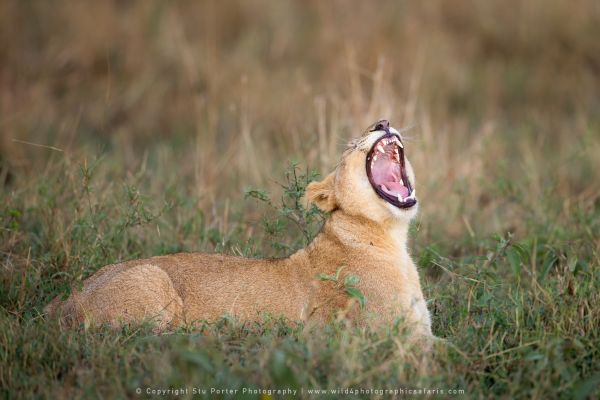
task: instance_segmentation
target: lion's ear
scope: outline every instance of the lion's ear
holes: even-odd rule
[[[335,172],[333,172],[321,181],[317,182],[313,182],[308,185],[306,189],[306,198],[309,202],[313,203],[320,209],[325,212],[331,212],[337,208],[337,204],[334,192],[334,184]]]

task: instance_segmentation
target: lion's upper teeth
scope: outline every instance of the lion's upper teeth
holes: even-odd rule
[[[377,147],[377,150],[382,153],[385,154],[385,151],[382,145],[380,143]]]

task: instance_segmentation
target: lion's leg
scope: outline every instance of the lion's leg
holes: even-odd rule
[[[155,265],[144,264],[131,267],[108,276],[99,278],[89,285],[84,286],[80,292],[75,292],[65,303],[63,307],[63,317],[75,323],[82,323],[97,324],[108,323],[113,326],[118,327],[130,323],[139,323],[145,321],[150,321],[156,324],[156,330],[160,331],[170,326],[176,326],[182,322],[183,303],[167,273]]]

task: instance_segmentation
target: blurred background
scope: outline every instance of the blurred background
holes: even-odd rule
[[[40,201],[37,182],[58,176],[64,184],[81,185],[81,166],[98,165],[90,204],[107,204],[122,182],[134,182],[146,196],[160,202],[168,190],[175,190],[223,234],[257,215],[254,202],[244,200],[244,190],[252,185],[276,193],[289,161],[325,174],[334,167],[348,139],[359,136],[375,120],[387,117],[395,127],[414,127],[406,132],[407,154],[415,166],[422,211],[416,225],[417,244],[443,241],[460,254],[461,243],[483,235],[510,231],[524,237],[540,226],[573,224],[580,210],[600,210],[600,3],[594,0],[462,1],[217,1],[9,1],[0,2],[0,186],[7,201],[19,195],[27,209]],[[79,192],[64,187],[54,194],[57,205]],[[578,240],[587,228],[583,225],[563,240]],[[251,238],[254,227],[243,234]]]

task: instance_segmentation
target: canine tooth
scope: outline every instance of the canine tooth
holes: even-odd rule
[[[382,145],[380,143],[377,147],[377,150],[382,153],[385,154],[385,151]]]

